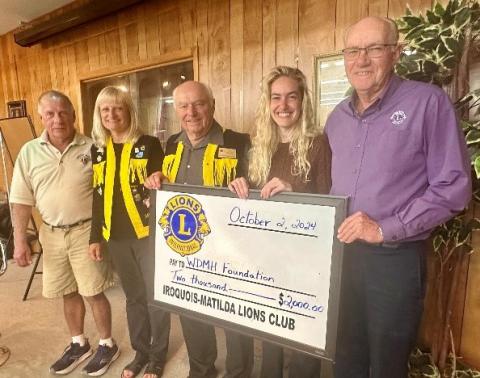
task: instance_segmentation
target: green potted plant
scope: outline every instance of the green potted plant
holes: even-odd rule
[[[433,233],[433,250],[435,254],[435,269],[437,273],[433,288],[434,324],[427,364],[424,355],[418,352],[413,355],[413,364],[411,377],[463,376],[468,377],[480,375],[472,371],[457,372],[455,361],[455,355],[451,322],[452,312],[461,274],[460,269],[465,260],[473,251],[470,241],[472,232],[480,228],[480,221],[475,216],[474,206],[480,202],[480,88],[469,90],[469,66],[474,48],[478,48],[480,40],[480,4],[475,0],[451,0],[444,6],[438,3],[424,14],[414,15],[408,7],[405,15],[396,21],[400,31],[404,35],[405,52],[396,67],[396,72],[405,78],[427,82],[440,86],[446,90],[455,105],[466,140],[471,161],[472,171],[473,198],[470,208],[439,227]]]

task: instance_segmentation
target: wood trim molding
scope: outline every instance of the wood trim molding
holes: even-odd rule
[[[80,72],[78,75],[79,82],[94,80],[100,78],[112,76],[120,74],[129,73],[145,69],[146,68],[151,68],[168,64],[190,60],[195,60],[196,55],[195,48],[180,50],[164,54],[160,56],[138,62],[116,65],[107,67],[92,71]]]

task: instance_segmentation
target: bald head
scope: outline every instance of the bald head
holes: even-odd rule
[[[399,35],[398,28],[395,22],[389,18],[383,17],[370,16],[361,19],[357,22],[349,27],[345,32],[344,37],[344,42],[346,47],[348,47],[348,41],[350,37],[356,34],[364,32],[366,30],[376,30],[378,33],[380,39],[382,37],[383,43],[394,44],[398,44]]]
[[[214,105],[214,99],[212,91],[210,87],[202,82],[196,81],[190,80],[192,81],[187,81],[179,85],[174,89],[173,94],[174,103],[176,103],[175,99],[177,98],[179,93],[181,94],[187,92],[197,92],[201,93],[205,96],[208,97],[209,101],[212,106]]]
[[[208,133],[212,126],[215,107],[213,95],[209,87],[201,82],[193,81],[187,81],[176,87],[173,93],[175,111],[183,129],[193,146],[199,143]]]

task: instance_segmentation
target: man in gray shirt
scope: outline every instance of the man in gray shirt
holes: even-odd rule
[[[247,152],[250,142],[248,134],[241,134],[221,127],[214,119],[215,102],[210,88],[200,82],[188,81],[178,86],[174,91],[174,101],[176,113],[182,127],[182,132],[171,136],[167,142],[162,172],[156,172],[146,179],[145,186],[150,189],[159,189],[164,178],[173,183],[200,185],[211,187],[224,187],[237,176],[245,175]],[[190,362],[189,378],[209,378],[218,376],[214,365],[217,354],[214,327],[187,317],[180,317]],[[225,329],[227,347],[226,370],[225,378],[242,378],[250,376],[253,365],[253,339]],[[221,160],[230,162],[224,165]]]

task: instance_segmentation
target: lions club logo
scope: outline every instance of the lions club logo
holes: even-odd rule
[[[397,110],[399,111],[395,111],[391,116],[390,119],[393,125],[399,125],[401,124],[406,120],[407,116],[404,111],[400,110]]]
[[[206,235],[210,234],[211,230],[201,205],[195,198],[187,195],[178,195],[171,198],[167,203],[158,222],[160,226],[164,231],[164,236],[169,247],[174,251],[182,256],[194,254],[199,251],[204,241]]]

